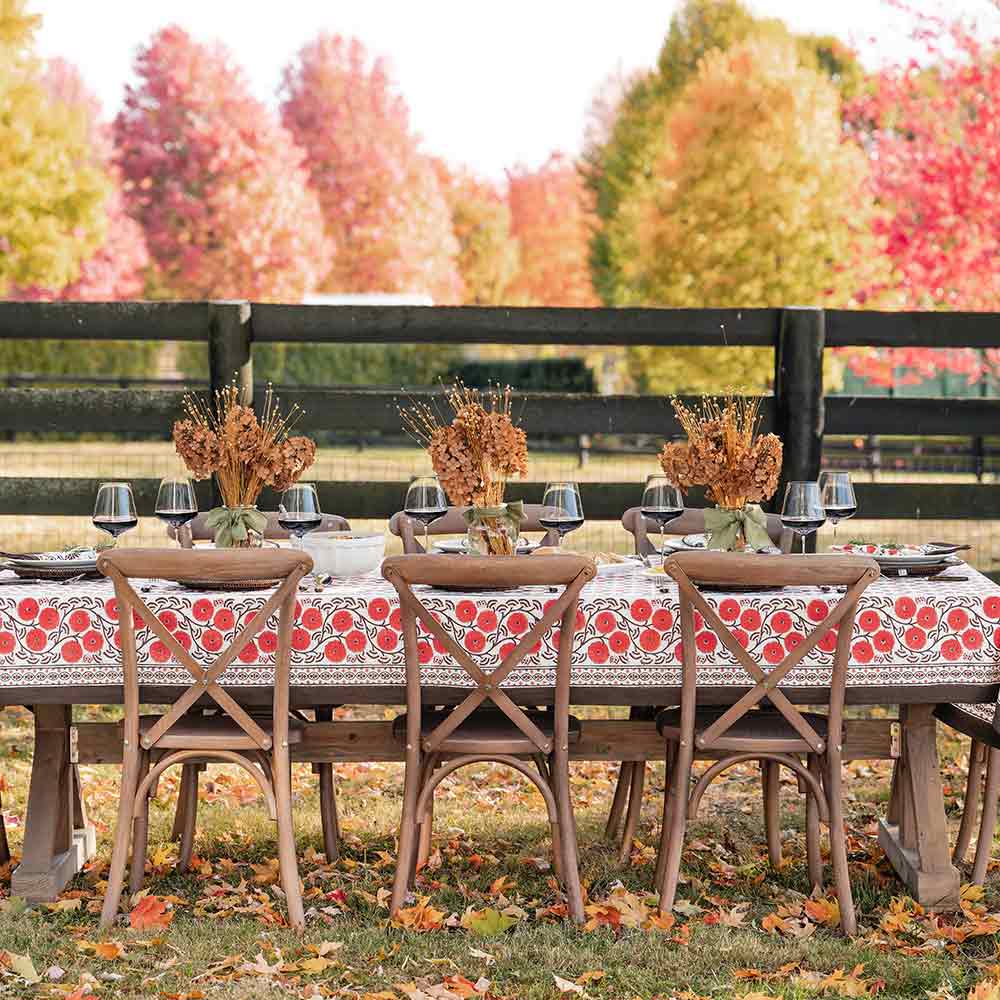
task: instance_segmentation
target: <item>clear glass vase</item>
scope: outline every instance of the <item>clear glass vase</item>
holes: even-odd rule
[[[468,549],[471,554],[510,556],[515,555],[517,542],[520,533],[517,521],[505,512],[498,514],[495,508],[473,508],[469,514],[470,520],[467,533]]]

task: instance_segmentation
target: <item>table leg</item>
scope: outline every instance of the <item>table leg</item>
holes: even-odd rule
[[[901,752],[896,764],[886,819],[880,821],[878,839],[890,862],[915,899],[923,906],[935,909],[959,909],[960,877],[951,860],[936,744],[936,726],[932,705],[913,705],[900,708]]]
[[[76,766],[70,762],[71,705],[39,705],[34,708],[35,741],[21,862],[12,874],[11,894],[32,902],[53,900],[95,852],[95,832],[87,821]]]

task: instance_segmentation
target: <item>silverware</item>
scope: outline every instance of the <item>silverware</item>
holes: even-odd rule
[[[87,576],[86,572],[62,580],[59,582],[63,585],[74,583],[79,581],[83,579]]]

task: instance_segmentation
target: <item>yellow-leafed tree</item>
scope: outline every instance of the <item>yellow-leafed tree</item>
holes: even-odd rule
[[[81,110],[54,99],[41,80],[38,64],[32,55],[32,38],[39,19],[26,13],[24,0],[0,0],[0,297],[11,285],[60,288],[77,280],[81,262],[93,254],[105,238],[104,204],[110,190],[107,178],[93,163],[86,118]]]
[[[859,147],[842,139],[839,92],[826,76],[804,64],[792,39],[755,36],[728,49],[708,53],[666,117],[651,175],[630,194],[614,224],[628,228],[636,253],[622,264],[629,301],[622,304],[682,307],[776,307],[793,304],[849,308],[858,290],[875,288],[888,276],[870,226],[875,209],[867,186],[867,162]],[[629,365],[639,385],[646,390],[698,392],[726,385],[759,390],[768,387],[773,363],[770,350],[693,348],[689,349],[633,348]]]

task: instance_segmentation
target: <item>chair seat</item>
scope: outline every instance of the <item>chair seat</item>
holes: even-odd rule
[[[712,742],[712,749],[735,751],[752,751],[756,749],[785,753],[804,753],[813,752],[811,748],[780,712],[769,710],[751,710],[738,720],[720,737]],[[656,720],[658,732],[667,740],[679,741],[681,708],[669,708],[659,713]],[[697,708],[695,720],[695,739],[711,725],[723,715],[725,708],[706,708]],[[828,725],[826,716],[815,713],[801,713],[806,722],[826,741]]]
[[[177,749],[234,750],[249,750],[260,749],[247,733],[234,721],[226,716],[189,714],[184,716],[167,731],[156,743],[157,748]],[[288,742],[291,746],[302,741],[304,725],[299,719],[289,718]],[[141,716],[140,721],[140,734],[145,735],[160,720],[161,716]],[[253,720],[269,737],[273,737],[273,719],[257,717]]]
[[[539,752],[538,748],[503,712],[493,709],[478,709],[467,718],[437,747],[435,752],[459,754],[533,754]],[[450,710],[433,710],[421,712],[422,738],[428,735],[450,715]],[[550,741],[554,736],[552,714],[538,711],[526,711],[527,715]],[[393,722],[393,737],[401,742],[406,740],[407,714],[400,714]],[[569,715],[568,736],[571,744],[579,741],[581,730],[579,719]]]

